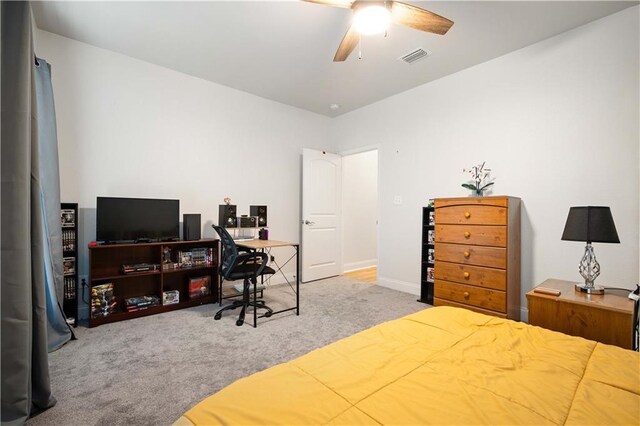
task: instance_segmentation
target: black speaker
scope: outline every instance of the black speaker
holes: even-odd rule
[[[258,218],[258,227],[266,227],[267,225],[267,206],[250,206],[250,216],[257,216]]]
[[[225,204],[223,205],[219,205],[219,217],[218,222],[220,227],[230,227],[234,228],[237,227],[237,210],[236,205],[229,205]]]
[[[254,216],[242,216],[238,217],[238,224],[240,228],[255,228],[257,227],[258,217]]]
[[[201,214],[183,214],[183,240],[190,241],[197,240],[201,239]]]

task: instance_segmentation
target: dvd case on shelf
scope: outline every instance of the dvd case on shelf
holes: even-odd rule
[[[180,300],[180,292],[177,290],[171,290],[167,291],[163,291],[163,305],[177,304]]]
[[[64,298],[67,299],[75,299],[76,295],[76,283],[75,278],[76,277],[73,276],[69,277],[64,277]]]
[[[107,283],[99,285],[93,286],[91,290],[91,314],[93,318],[104,317],[111,315],[115,311],[116,305],[116,300],[114,296],[113,283]]]
[[[429,248],[428,250],[428,254],[427,261],[430,263],[434,263],[435,259],[435,252],[433,248]]]
[[[179,268],[189,268],[197,266],[209,266],[213,265],[213,248],[209,247],[204,247],[200,248],[195,248],[185,251],[178,251],[176,258]],[[171,265],[171,263],[167,261],[167,265]],[[172,269],[171,267],[167,267],[164,269]],[[174,258],[170,255],[169,260]]]
[[[63,247],[63,251],[68,252],[75,251],[76,247],[76,234],[75,230],[70,230],[66,229],[68,230],[62,230]]]
[[[75,273],[75,257],[66,257],[64,258],[63,259],[63,269],[64,275],[74,275]]]
[[[128,312],[134,312],[150,308],[156,306],[160,305],[160,298],[155,295],[147,295],[143,296],[133,297],[125,299],[125,307]]]
[[[210,276],[204,276],[200,277],[194,277],[189,279],[189,295],[190,299],[200,298],[209,295],[211,290],[210,287]]]
[[[432,267],[428,267],[427,270],[427,276],[426,278],[428,282],[434,282],[434,268]]]
[[[75,227],[75,210],[71,209],[61,209],[61,226],[65,228],[70,227]]]
[[[183,268],[188,268],[193,266],[193,260],[192,253],[189,251],[183,251],[179,252],[179,259],[180,267]]]

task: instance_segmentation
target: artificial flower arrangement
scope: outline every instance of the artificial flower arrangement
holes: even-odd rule
[[[482,196],[484,191],[489,187],[495,183],[493,182],[489,182],[482,185],[483,181],[486,181],[489,177],[491,169],[485,167],[486,161],[469,169],[463,169],[463,173],[470,173],[473,183],[465,183],[460,186],[474,191],[475,195]]]

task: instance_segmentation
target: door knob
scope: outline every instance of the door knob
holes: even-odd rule
[[[471,234],[469,233],[471,232],[465,231],[464,233],[464,237],[467,238],[469,238]]]
[[[470,277],[470,273],[468,272],[464,272],[463,274],[464,278],[468,278]]]
[[[471,213],[467,211],[467,212],[464,213],[464,217],[468,219],[469,217],[470,219]]]
[[[308,225],[313,225],[316,223],[311,221],[305,220],[304,219],[303,224]]]

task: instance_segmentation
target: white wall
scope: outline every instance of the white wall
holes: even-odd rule
[[[379,145],[380,228],[378,273],[381,284],[418,293],[420,271],[420,209],[431,197],[465,196],[469,192],[459,186],[466,180],[462,169],[486,160],[496,179],[494,193],[521,197],[523,202],[522,225],[522,294],[549,277],[579,281],[577,267],[585,244],[560,240],[569,207],[581,205],[610,205],[622,244],[594,244],[603,271],[597,282],[601,285],[632,287],[639,279],[639,200],[639,7],[634,7],[579,28],[334,119],[331,128],[332,139],[337,141],[341,150],[356,149],[361,146]],[[394,195],[402,195],[403,205],[393,205]]]
[[[215,233],[209,224],[218,222],[218,206],[227,194],[238,207],[238,214],[249,214],[249,204],[267,205],[271,239],[299,241],[301,147],[335,150],[327,141],[328,118],[258,97],[43,31],[36,31],[36,52],[51,64],[56,107],[61,177],[61,196],[63,201],[80,203],[81,247],[79,270],[81,275],[88,274],[87,243],[95,238],[95,208],[97,196],[113,196],[181,199],[181,213],[202,213],[203,237],[213,237]],[[287,273],[295,273],[295,264],[290,264]]]
[[[378,189],[377,178],[378,156],[377,149],[350,155],[342,157],[342,243],[343,270],[347,271],[376,266],[377,262],[377,230],[378,208]]]
[[[486,159],[496,178],[495,193],[519,196],[523,199],[523,293],[549,276],[578,281],[577,264],[584,248],[580,243],[559,241],[570,205],[611,205],[622,244],[595,244],[602,271],[599,284],[629,287],[638,281],[639,157],[638,6],[601,20],[331,120],[323,117],[42,31],[36,31],[36,52],[52,64],[57,117],[63,201],[80,202],[84,249],[79,260],[80,274],[87,274],[86,243],[95,238],[95,199],[97,195],[180,198],[182,213],[202,213],[205,237],[214,236],[207,223],[217,220],[217,206],[228,194],[245,214],[249,204],[268,204],[271,238],[298,240],[300,197],[300,147],[344,152],[370,146],[379,146],[379,279],[382,284],[418,294],[420,266],[420,208],[429,198],[465,195],[463,169]],[[403,198],[403,205],[392,205],[396,194]]]

